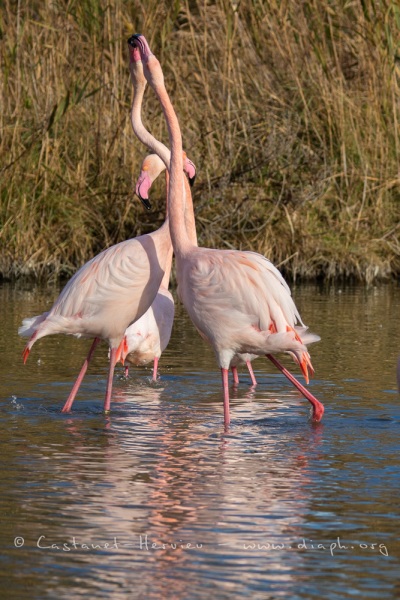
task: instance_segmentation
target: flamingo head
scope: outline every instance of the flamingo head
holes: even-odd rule
[[[128,44],[130,48],[132,58],[135,60],[137,55],[135,52],[136,49],[138,51],[140,56],[139,60],[143,60],[143,59],[147,62],[151,56],[153,56],[148,43],[144,36],[141,34],[133,34],[128,40]]]
[[[147,83],[143,70],[143,66],[140,53],[139,46],[131,44],[129,39],[128,44],[130,61],[129,68],[131,76],[132,83],[136,92],[140,90],[145,88]]]
[[[157,178],[165,169],[165,164],[159,157],[157,154],[149,154],[143,161],[140,174],[137,180],[135,190],[137,195],[148,211],[152,208],[149,200],[149,191],[153,183]],[[193,185],[196,175],[196,168],[192,161],[188,159],[186,153],[183,151],[183,160],[184,170],[188,177],[190,185]]]
[[[142,163],[140,175],[137,181],[135,190],[137,195],[147,210],[151,210],[151,205],[149,199],[149,191],[152,185],[155,180],[165,168],[165,165],[161,159],[155,154],[151,154],[146,157]]]
[[[158,83],[163,82],[163,73],[160,64],[158,60],[151,51],[148,43],[145,37],[141,34],[133,34],[128,40],[128,44],[133,50],[138,49],[143,66],[145,76],[150,85],[155,85]]]

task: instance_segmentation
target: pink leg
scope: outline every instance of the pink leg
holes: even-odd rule
[[[284,367],[276,358],[269,354],[265,355],[292,383],[309,401],[313,407],[313,420],[317,422],[321,420],[324,413],[324,406]]]
[[[70,412],[73,403],[80,386],[85,374],[96,347],[100,341],[100,338],[94,338],[93,342],[86,359],[84,362],[80,372],[76,381],[62,410],[61,412],[64,413]]]
[[[225,426],[229,425],[230,421],[229,400],[228,373],[228,370],[226,369],[221,368],[222,380],[224,396],[224,422]]]
[[[116,362],[116,357],[118,348],[110,348],[110,364],[107,382],[106,394],[105,398],[104,407],[104,412],[108,413],[110,411],[111,397],[114,371]]]
[[[157,381],[157,377],[158,363],[159,359],[156,357],[154,358],[153,369],[153,374],[152,379],[153,381]]]
[[[124,370],[125,377],[128,378],[129,374],[129,366],[127,365],[125,365]]]
[[[233,377],[234,384],[238,385],[239,383],[239,379],[238,374],[237,367],[231,367],[231,369]]]
[[[256,387],[257,383],[254,373],[251,363],[251,361],[246,361],[246,365],[247,365],[250,376],[251,377],[252,385]]]

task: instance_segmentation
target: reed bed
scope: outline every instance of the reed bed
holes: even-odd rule
[[[214,0],[143,0],[0,0],[0,132],[0,274],[4,277],[30,276],[55,278],[69,274],[104,247],[158,227],[164,217],[164,191],[162,181],[154,187],[152,212],[146,215],[133,194],[133,182],[146,151],[133,136],[129,116],[132,93],[128,66],[127,37],[136,30],[145,34],[163,66],[167,86],[181,122],[185,148],[199,170],[194,195],[199,243],[216,247],[251,249],[264,253],[290,277],[316,278],[354,277],[367,282],[400,274],[400,7],[393,0]],[[168,142],[166,127],[154,94],[146,92],[143,119],[155,136]]]

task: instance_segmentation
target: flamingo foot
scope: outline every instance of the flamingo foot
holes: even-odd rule
[[[324,412],[324,407],[322,403],[318,402],[318,405],[314,406],[316,405],[313,406],[313,411],[312,420],[315,422],[320,422],[323,416]]]
[[[291,382],[304,396],[311,403],[313,407],[313,412],[312,419],[314,422],[318,422],[321,420],[324,413],[324,408],[323,404],[318,401],[316,397],[312,394],[273,356],[269,354],[265,355]]]

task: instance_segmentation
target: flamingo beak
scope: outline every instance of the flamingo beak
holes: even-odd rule
[[[138,193],[138,196],[144,206],[147,210],[151,210],[151,205],[148,199],[141,197]]]
[[[147,210],[151,210],[151,204],[148,198],[148,193],[151,186],[151,182],[146,172],[142,172],[137,182],[135,190],[137,195],[144,206]]]
[[[141,37],[142,34],[134,34],[128,39],[127,43],[134,48],[138,47],[137,46],[137,41],[139,37]]]
[[[187,158],[186,159],[184,165],[184,169],[188,177],[189,183],[191,187],[193,187],[196,177],[196,168],[193,162]]]

